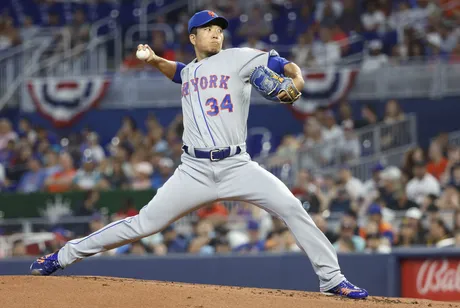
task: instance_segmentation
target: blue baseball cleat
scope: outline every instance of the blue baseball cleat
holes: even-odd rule
[[[323,294],[328,295],[335,295],[349,298],[354,299],[364,299],[368,297],[368,292],[364,289],[358,287],[346,280],[343,280],[340,284],[333,288],[327,291],[323,292]]]
[[[58,270],[58,269],[62,269],[58,261],[58,251],[55,252],[44,256],[39,258],[32,263],[30,267],[30,271],[32,275],[36,275],[47,276],[52,274]]]

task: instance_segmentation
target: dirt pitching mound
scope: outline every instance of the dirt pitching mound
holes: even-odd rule
[[[271,307],[290,308],[302,308],[313,307],[317,308],[346,307],[358,308],[363,307],[391,307],[400,308],[409,307],[413,308],[424,307],[460,307],[460,304],[435,302],[423,300],[374,297],[359,301],[321,295],[322,294],[284,290],[277,290],[176,283],[102,277],[84,277],[80,276],[68,277],[0,276],[0,307],[5,308],[116,308],[144,308],[149,307],[164,308],[219,308],[223,307],[254,308],[267,308]]]

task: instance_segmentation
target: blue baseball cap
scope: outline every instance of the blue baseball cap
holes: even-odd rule
[[[368,209],[368,214],[371,215],[378,214],[382,214],[382,213],[380,205],[379,205],[375,203],[374,203],[370,205]]]
[[[190,34],[193,28],[202,26],[212,21],[216,21],[214,22],[225,30],[228,26],[228,21],[223,17],[219,16],[214,12],[209,10],[206,10],[195,13],[190,19],[188,25],[188,30],[189,34]]]

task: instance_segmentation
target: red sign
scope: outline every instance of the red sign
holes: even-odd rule
[[[460,259],[428,259],[424,260],[401,260],[401,293],[402,297],[419,298],[447,301],[460,301]]]

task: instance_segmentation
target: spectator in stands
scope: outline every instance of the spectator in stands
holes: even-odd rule
[[[440,147],[437,142],[432,142],[430,145],[429,151],[428,152],[428,156],[430,160],[428,164],[427,165],[427,171],[432,175],[439,181],[442,175],[445,171],[448,163],[447,159],[445,158],[442,152]]]
[[[407,174],[409,179],[412,179],[414,175],[413,173],[413,169],[414,165],[418,162],[424,162],[425,160],[425,154],[422,148],[418,146],[416,147],[411,149],[404,154],[403,162],[403,166],[402,168],[403,172]]]
[[[211,222],[205,219],[204,219],[197,222],[194,229],[194,233],[189,245],[187,249],[189,253],[200,254],[208,254],[213,252],[213,248],[210,245],[211,240],[214,238],[215,232],[214,228]]]
[[[343,6],[341,2],[336,0],[324,0],[326,1],[319,2],[317,6],[316,15],[316,20],[321,26],[326,27],[332,27],[335,25],[343,10]]]
[[[151,46],[152,50],[154,50],[157,55],[171,61],[175,61],[176,57],[174,50],[168,46],[168,42],[166,40],[166,36],[165,32],[161,31],[153,31],[152,36],[152,42]]]
[[[73,48],[82,44],[86,44],[89,40],[90,28],[90,24],[87,22],[85,13],[83,9],[77,9],[73,15],[71,24],[65,27],[70,32],[71,42],[71,47]]]
[[[335,42],[340,45],[342,57],[346,55],[349,49],[349,44],[348,35],[336,24],[331,25],[332,40]]]
[[[0,16],[0,51],[17,45],[21,43],[21,38],[19,34],[19,31],[14,27],[13,20],[9,15],[3,14],[3,16]]]
[[[39,159],[35,157],[29,158],[28,165],[29,171],[23,174],[16,189],[18,191],[24,193],[29,193],[36,192],[42,190],[47,175],[45,171],[41,166],[41,163]]]
[[[341,1],[335,0],[326,0],[317,3],[315,15],[315,20],[323,26],[332,26],[341,15],[343,11],[343,5]]]
[[[444,210],[455,210],[460,208],[460,197],[458,189],[454,186],[448,185],[443,191],[440,198],[439,198],[437,203],[436,204],[439,209]]]
[[[460,164],[457,164],[452,167],[452,176],[450,181],[448,185],[454,187],[458,190],[460,191]]]
[[[234,250],[235,252],[244,253],[253,253],[260,252],[265,250],[265,240],[261,240],[260,238],[259,229],[259,224],[257,221],[253,220],[249,220],[248,223],[247,227],[249,240],[248,242],[235,248]]]
[[[300,136],[299,141],[301,145],[300,149],[306,154],[302,156],[301,161],[301,168],[311,168],[323,165],[329,163],[333,157],[333,153],[331,150],[331,145],[326,143],[323,138],[322,133],[320,122],[315,118],[311,117],[305,122],[304,127],[304,134]],[[306,153],[308,152],[308,156]]]
[[[276,150],[276,154],[270,160],[270,164],[276,165],[278,164],[282,164],[293,161],[297,158],[298,150],[300,146],[300,142],[296,138],[295,136],[290,135],[286,135],[282,137],[281,143]]]
[[[12,158],[11,163],[8,169],[8,175],[9,179],[15,182],[19,181],[23,174],[29,170],[29,166],[28,161],[32,158],[33,154],[32,148],[27,143],[19,148],[15,153],[14,157]]]
[[[260,39],[257,34],[257,33],[250,32],[247,36],[247,37],[246,41],[242,43],[239,47],[243,48],[246,47],[260,50],[265,51],[269,51],[269,49],[266,43],[261,40]]]
[[[328,205],[328,209],[332,212],[346,212],[351,210],[355,210],[357,209],[353,207],[354,203],[348,192],[344,187],[345,186],[339,184],[336,189],[335,191],[336,192],[331,195],[331,197],[330,201]]]
[[[389,253],[391,252],[391,248],[387,243],[386,245],[386,240],[382,238],[382,235],[378,233],[370,233],[366,235],[366,247],[364,251],[367,253],[380,253],[384,254]]]
[[[380,177],[381,180],[379,190],[379,198],[386,208],[393,209],[398,209],[400,205],[398,199],[400,197],[401,183],[401,179],[402,175],[400,170],[396,167],[392,166],[388,166],[381,172]]]
[[[71,190],[73,179],[75,175],[76,171],[73,166],[73,161],[70,155],[66,152],[60,154],[59,160],[60,170],[57,172],[49,176],[45,181],[45,186],[48,191],[55,193],[59,192],[63,192]]]
[[[325,112],[325,114],[324,119],[325,117],[324,124],[325,124],[322,128],[322,134],[324,141],[332,144],[336,144],[337,142],[343,138],[344,133],[342,129],[339,125],[337,125],[334,114],[331,110],[329,110]]]
[[[377,163],[371,170],[372,174],[371,178],[363,183],[363,195],[373,199],[377,198],[379,194],[379,189],[381,185],[381,172],[385,169],[383,165],[381,163]]]
[[[360,16],[359,12],[356,8],[357,4],[356,0],[343,0],[343,11],[340,17],[337,21],[338,26],[347,34],[349,34],[352,32],[361,32]]]
[[[370,205],[367,212],[368,214],[368,226],[360,228],[360,236],[365,239],[367,239],[367,234],[372,234],[377,233],[381,236],[387,239],[390,246],[395,241],[395,237],[392,226],[387,222],[383,220],[382,209],[380,205],[376,203]],[[370,228],[374,228],[373,224],[375,224],[377,228],[376,230],[370,230]]]
[[[201,219],[205,219],[212,223],[215,226],[221,225],[226,222],[229,214],[227,209],[223,203],[219,202],[213,202],[201,208],[197,211],[197,216]]]
[[[406,191],[408,199],[413,201],[421,205],[425,196],[432,194],[439,196],[441,188],[439,182],[430,174],[426,170],[426,163],[423,161],[418,161],[414,163],[413,171],[414,177],[408,183],[406,187]]]
[[[340,162],[345,163],[355,159],[359,158],[361,154],[361,144],[359,139],[357,135],[354,130],[353,123],[352,121],[348,121],[343,124],[343,138],[340,137],[337,151],[340,158]]]
[[[359,129],[360,128],[367,126],[374,125],[378,124],[380,122],[380,118],[378,116],[374,106],[370,104],[366,104],[361,107],[361,113],[362,119],[355,122],[355,128]]]
[[[123,219],[127,217],[131,217],[137,215],[139,212],[136,207],[134,200],[129,197],[124,200],[120,209],[116,212],[117,220]]]
[[[134,165],[134,176],[131,182],[131,189],[136,190],[143,190],[150,189],[152,186],[151,179],[150,179],[152,172],[153,174],[153,169],[150,163],[143,161]]]
[[[335,243],[336,242],[338,238],[337,234],[328,228],[328,223],[326,219],[320,214],[315,214],[311,216],[316,225],[325,235],[331,243]]]
[[[443,219],[435,219],[430,223],[430,227],[426,245],[430,246],[441,247],[445,247],[453,244],[454,240],[451,233]]]
[[[272,21],[264,18],[263,13],[259,6],[255,5],[252,9],[251,12],[247,18],[247,21],[243,22],[240,26],[237,31],[238,35],[243,37],[247,37],[251,34],[256,35],[262,38],[267,36],[274,31],[272,31]]]
[[[101,176],[100,172],[96,168],[96,163],[92,156],[88,154],[88,156],[84,155],[81,168],[77,171],[73,179],[73,184],[76,190],[84,190],[99,189],[101,181]]]
[[[354,202],[356,200],[363,195],[364,191],[363,183],[358,178],[354,177],[351,171],[350,167],[346,166],[342,166],[339,172],[339,175],[340,183],[345,186],[343,187]]]
[[[186,253],[187,251],[188,244],[187,239],[183,236],[177,233],[173,225],[171,225],[162,231],[164,245],[166,246],[168,254],[169,253]]]
[[[356,128],[354,119],[353,118],[352,109],[350,105],[347,101],[342,101],[339,106],[339,122],[342,127],[346,124],[344,123],[349,123],[353,124],[353,127]]]
[[[319,31],[319,40],[314,41],[312,47],[312,52],[317,66],[332,66],[338,63],[341,58],[341,50],[340,45],[332,40],[332,33],[330,28],[321,27]]]
[[[170,178],[174,171],[174,165],[173,160],[167,157],[165,157],[160,159],[158,166],[158,171],[154,172],[152,178],[151,177],[152,188],[157,189],[158,189],[163,186],[166,181]]]
[[[316,26],[315,18],[312,13],[313,6],[310,6],[308,3],[304,2],[299,4],[302,6],[297,10],[300,13],[296,17],[295,21],[289,24],[287,31],[289,36],[295,36],[300,37],[307,34],[313,34],[314,30],[315,30]],[[311,40],[308,36],[306,40]],[[310,38],[313,40],[313,37]]]
[[[18,135],[13,131],[11,123],[8,119],[4,118],[0,120],[0,151],[1,151],[7,148],[8,143],[10,140],[15,141],[18,139]]]
[[[339,238],[333,245],[337,252],[362,252],[365,247],[365,243],[364,239],[359,236],[354,234],[354,226],[348,223],[342,222],[340,226],[339,234]],[[352,248],[351,251],[348,249]]]
[[[441,177],[441,182],[444,186],[445,185],[452,182],[453,178],[453,170],[455,166],[460,164],[460,147],[456,146],[449,146],[448,148],[447,155],[447,159],[448,161],[445,170],[444,174]]]
[[[136,241],[130,245],[128,253],[131,255],[143,256],[149,253],[148,249],[147,248],[143,243],[142,241]]]
[[[90,132],[86,137],[86,141],[82,149],[82,153],[83,152],[87,149],[96,163],[100,163],[101,161],[105,159],[106,156],[104,151],[102,147],[99,142],[99,138],[98,134],[94,132]]]
[[[369,72],[376,71],[381,68],[385,66],[389,61],[388,56],[382,52],[383,45],[380,40],[373,40],[369,42],[369,53],[364,58],[361,68],[364,72]]]
[[[386,30],[386,17],[382,10],[378,6],[378,1],[365,1],[366,10],[361,16],[361,20],[364,30],[368,32],[373,33],[380,35],[384,34]]]
[[[400,105],[396,100],[392,99],[388,101],[387,102],[385,106],[385,113],[383,121],[386,124],[393,124],[398,122],[403,121],[406,119],[405,115]]]
[[[426,240],[426,235],[427,233],[422,223],[423,214],[421,210],[417,207],[413,207],[406,210],[405,217],[402,222],[398,245],[402,246],[419,245],[423,245]]]
[[[24,136],[30,144],[34,145],[37,140],[37,134],[35,130],[33,128],[30,122],[27,118],[21,118],[19,121],[19,136],[22,137]]]
[[[103,178],[101,181],[101,187],[108,189],[128,189],[130,185],[129,180],[124,171],[122,166],[122,162],[118,159],[113,159],[113,161],[110,168],[103,173]]]

